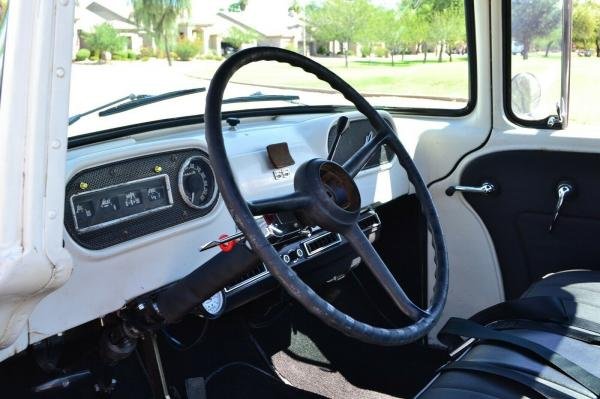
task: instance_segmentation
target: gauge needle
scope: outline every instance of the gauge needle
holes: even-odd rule
[[[194,203],[195,193],[196,192],[192,192],[191,195],[191,202]]]

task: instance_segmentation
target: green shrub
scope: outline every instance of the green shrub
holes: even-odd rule
[[[374,52],[375,56],[380,58],[383,57],[387,57],[389,52],[388,51],[386,48],[380,47],[378,47],[374,49]]]
[[[149,60],[149,57],[145,56],[143,56],[139,59],[144,62]]]
[[[183,40],[179,40],[174,49],[174,51],[178,59],[182,61],[188,61],[198,54],[199,50],[196,44],[186,39],[181,39]]]
[[[127,59],[129,60],[133,60],[137,59],[137,57],[136,53],[132,50],[127,50]]]
[[[91,33],[87,33],[84,35],[86,43],[95,54],[101,54],[104,52],[110,52],[114,54],[123,50],[125,46],[125,38],[120,36],[117,30],[116,30],[108,23],[103,23],[94,27],[94,31]]]
[[[100,58],[96,55],[93,55],[89,57],[89,60],[92,61],[98,61],[99,59]]]
[[[143,60],[143,58],[148,58],[154,56],[154,53],[152,49],[147,47],[142,47],[140,50],[140,56]]]
[[[119,61],[126,60],[128,56],[126,51],[115,51],[113,52],[112,53],[112,60]]]
[[[323,45],[319,45],[316,52],[317,52],[318,55],[330,55],[330,53],[328,49],[324,46]]]
[[[78,50],[75,57],[76,61],[84,61],[90,58],[91,53],[90,50],[83,48]]]

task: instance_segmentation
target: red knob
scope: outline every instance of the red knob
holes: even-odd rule
[[[237,242],[237,240],[232,240],[227,242],[226,242],[219,245],[220,249],[224,252],[230,252],[235,246]],[[226,234],[222,234],[219,236],[219,240],[223,240],[229,237],[230,236]]]

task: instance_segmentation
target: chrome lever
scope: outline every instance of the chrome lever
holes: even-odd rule
[[[224,244],[231,242],[231,241],[239,239],[244,237],[244,233],[240,232],[237,232],[237,233],[230,235],[220,239],[209,242],[201,246],[200,251],[201,252],[218,246]]]
[[[549,232],[553,232],[552,231],[558,220],[560,212],[566,198],[573,193],[573,186],[568,183],[560,183],[557,188],[557,194],[558,198],[555,210],[553,219],[549,227]]]
[[[480,187],[470,186],[460,186],[462,185],[451,186],[446,189],[446,194],[451,197],[456,191],[461,192],[481,194],[487,195],[492,193],[497,190],[494,184],[487,182],[483,182]]]

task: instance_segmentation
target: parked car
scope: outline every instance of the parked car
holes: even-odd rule
[[[577,51],[577,55],[581,57],[582,56],[586,57],[590,57],[593,55],[593,51],[590,49],[580,49]]]
[[[513,40],[511,43],[511,52],[513,55],[522,54],[524,50],[524,46],[521,42]]]

